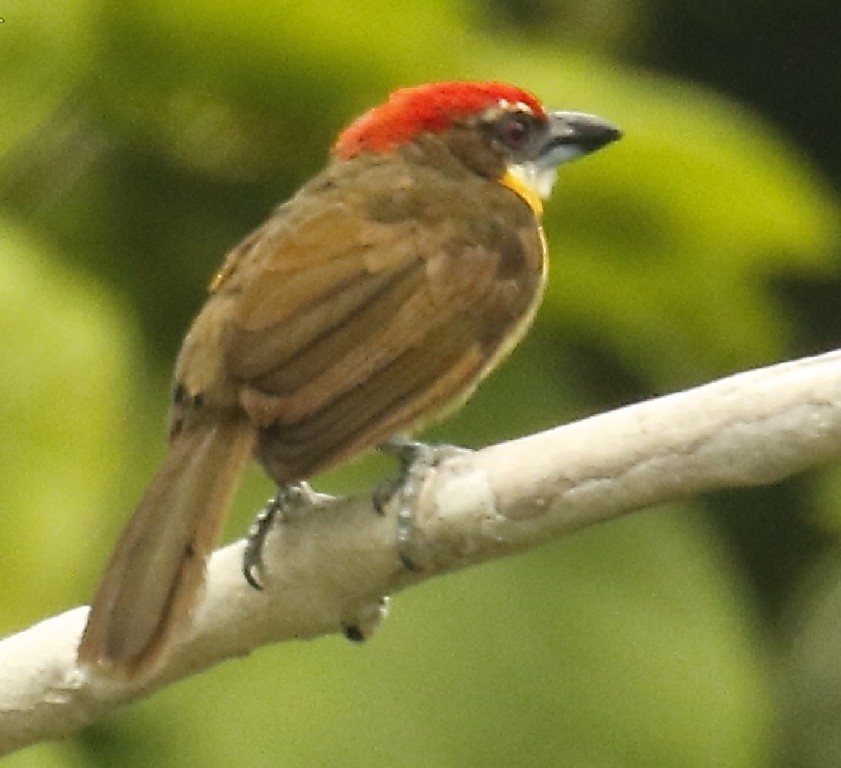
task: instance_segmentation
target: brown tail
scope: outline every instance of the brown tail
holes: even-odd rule
[[[175,436],[163,463],[145,493],[117,543],[95,595],[78,651],[79,663],[104,666],[134,678],[151,674],[163,659],[174,637],[188,625],[190,615],[198,600],[205,577],[205,562],[213,547],[239,479],[251,455],[255,437],[254,429],[245,420],[195,426]]]

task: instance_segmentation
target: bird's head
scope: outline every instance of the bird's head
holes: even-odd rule
[[[444,140],[451,151],[473,171],[494,179],[511,189],[527,202],[537,214],[542,210],[542,201],[551,191],[559,164],[587,154],[621,137],[619,129],[601,118],[579,112],[547,111],[533,94],[514,86],[495,82],[454,81],[427,84],[394,91],[385,103],[368,111],[341,133],[333,148],[333,155],[341,159],[349,159],[365,153],[387,154],[422,142],[424,137],[433,136]]]

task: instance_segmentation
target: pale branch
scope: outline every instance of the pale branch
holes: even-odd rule
[[[411,536],[404,550],[418,570],[402,568],[396,555],[399,503],[391,503],[382,515],[375,512],[367,495],[351,499],[318,498],[311,509],[285,517],[270,535],[265,548],[265,592],[248,587],[241,573],[242,541],[221,549],[211,558],[207,589],[189,637],[177,648],[158,677],[143,688],[76,668],[75,648],[86,617],[86,608],[76,608],[0,641],[0,754],[34,743],[67,735],[122,705],[186,676],[269,643],[314,637],[352,626],[364,634],[373,630],[380,617],[380,597],[441,573],[527,548],[547,539],[656,503],[724,487],[751,486],[773,482],[841,456],[841,353],[835,352],[741,374],[685,392],[641,403],[470,454],[456,455],[419,478]]]

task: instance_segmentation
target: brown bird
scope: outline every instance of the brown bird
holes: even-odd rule
[[[339,134],[329,165],[229,254],[210,285],[210,295],[188,332],[176,364],[168,452],[118,542],[94,598],[78,653],[78,661],[128,676],[151,675],[188,622],[204,581],[205,565],[238,482],[253,455],[280,488],[304,480],[464,402],[481,379],[517,344],[533,317],[542,294],[546,272],[541,199],[550,193],[558,164],[600,148],[621,136],[617,128],[594,116],[572,112],[547,112],[532,94],[513,86],[490,82],[445,82],[398,90]]]

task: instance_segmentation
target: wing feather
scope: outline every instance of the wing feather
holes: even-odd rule
[[[467,242],[451,221],[430,229],[411,219],[385,224],[368,219],[363,212],[345,204],[286,228],[277,223],[248,251],[247,259],[259,259],[260,269],[249,271],[257,277],[249,282],[232,270],[229,280],[237,295],[236,311],[225,335],[225,368],[232,379],[240,383],[240,404],[262,431],[258,452],[269,472],[279,482],[306,477],[413,425],[470,392],[507,336],[533,305],[539,275],[528,269],[500,274],[500,256],[491,243]]]

